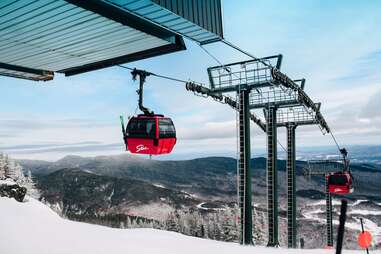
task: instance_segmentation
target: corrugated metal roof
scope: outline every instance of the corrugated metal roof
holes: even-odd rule
[[[21,66],[26,68],[68,73],[74,73],[81,72],[81,67],[86,67],[82,70],[90,70],[125,62],[129,60],[137,60],[148,57],[185,48],[181,38],[165,30],[165,36],[160,37],[151,34],[149,29],[145,32],[126,25],[63,0],[24,0],[20,1],[10,0],[1,0],[0,5],[0,50],[1,62],[13,66]],[[0,75],[4,75],[39,80],[34,74],[27,75],[26,73],[1,68]]]
[[[155,56],[185,49],[185,45],[180,35],[185,36],[201,43],[206,43],[222,39],[221,10],[221,0],[74,0],[1,0],[0,5],[0,62],[4,66],[0,68],[0,75],[12,76],[38,80],[47,80],[53,78],[53,72],[60,72],[71,75]]]
[[[221,0],[102,0],[116,5],[135,14],[139,15],[153,22],[194,40],[202,44],[217,41],[223,39],[222,23],[221,4]]]

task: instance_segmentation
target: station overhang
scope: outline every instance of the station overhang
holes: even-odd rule
[[[111,3],[127,11],[135,14],[143,18],[184,36],[201,44],[206,44],[218,41],[223,39],[221,0],[103,0],[106,2]]]
[[[145,1],[77,0],[25,0],[19,1],[5,0],[0,2],[0,28],[1,32],[0,43],[0,75],[33,80],[51,80],[54,76],[54,72],[63,73],[68,76],[112,66],[170,53],[186,49],[182,36],[194,36],[201,42],[206,42],[201,39],[212,40],[222,35],[222,27],[218,36],[213,32],[215,28],[212,27],[200,37],[181,29],[182,27],[177,23],[168,23],[157,17],[150,19],[148,14],[140,12],[146,8],[132,9],[137,4],[151,4],[159,9],[157,15],[166,12],[167,17],[171,15],[180,17],[186,23],[197,27],[196,20],[188,20],[184,17],[178,15],[175,11],[188,11],[187,7],[183,6],[174,10],[170,2],[180,3],[180,1],[165,1],[169,4],[153,0]],[[208,0],[207,2],[220,4],[220,0]],[[189,2],[184,0],[182,4]],[[202,24],[208,28],[208,24]],[[212,12],[211,8],[208,12]]]

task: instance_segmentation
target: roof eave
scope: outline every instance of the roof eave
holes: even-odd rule
[[[162,55],[179,51],[187,49],[186,48],[184,41],[182,37],[176,34],[174,44],[169,44],[146,50],[126,55],[93,63],[61,70],[57,72],[64,73],[66,77],[79,74],[104,68],[127,63],[130,62],[144,59],[156,56]]]

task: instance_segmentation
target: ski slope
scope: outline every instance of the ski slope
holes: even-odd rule
[[[144,254],[148,253],[183,254],[205,253],[210,254],[251,254],[255,253],[268,254],[282,254],[289,253],[302,254],[334,253],[334,250],[324,250],[320,249],[310,250],[294,250],[278,248],[252,247],[243,246],[233,243],[228,243],[191,237],[172,232],[149,229],[117,229],[66,220],[60,217],[45,205],[33,199],[23,203],[19,203],[12,199],[0,197],[0,254],[107,254],[131,253]],[[343,253],[364,253],[360,251],[346,251]],[[371,252],[381,254],[381,251],[375,252]]]

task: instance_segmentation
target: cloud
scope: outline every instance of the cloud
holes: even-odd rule
[[[368,84],[376,82],[381,80],[381,75],[379,71],[381,67],[381,48],[376,50],[372,51],[360,56],[356,59],[354,59],[347,72],[331,80],[332,82],[340,84],[345,84],[350,87],[356,84],[363,86],[367,86]]]
[[[122,143],[114,143],[112,144],[105,144],[83,145],[61,145],[57,147],[52,146],[48,148],[21,150],[14,150],[10,152],[13,154],[37,154],[52,153],[57,152],[65,154],[69,154],[81,152],[105,152],[112,151],[114,152],[119,151],[119,152],[123,151],[124,147]]]
[[[186,140],[195,140],[216,139],[220,139],[231,138],[235,136],[235,121],[227,121],[223,122],[205,122],[201,127],[197,127],[191,126],[187,128],[180,128],[178,131],[178,138]]]
[[[87,142],[69,143],[60,143],[40,144],[36,144],[22,145],[4,146],[0,146],[0,150],[19,150],[38,149],[47,148],[66,147],[71,147],[89,145],[99,145],[102,143],[95,141],[85,141]]]
[[[52,129],[73,128],[88,128],[109,126],[111,123],[105,123],[98,120],[92,119],[56,119],[52,118],[48,119],[6,119],[2,118],[4,119],[0,119],[0,129],[8,129],[16,132],[21,131],[25,131],[47,129]]]
[[[362,108],[361,113],[361,118],[370,118],[371,120],[375,120],[375,118],[380,118],[381,116],[381,89],[379,89],[379,91],[372,95],[369,99],[366,105]]]

